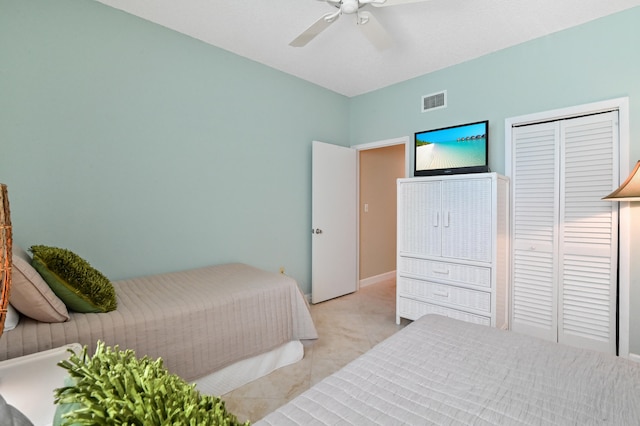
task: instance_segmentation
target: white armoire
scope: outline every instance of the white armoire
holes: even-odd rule
[[[475,173],[455,175],[398,179],[397,284],[397,323],[402,318],[414,320],[428,313],[435,313],[475,323],[506,328],[508,317],[506,287],[508,275],[509,186],[506,178],[495,173]]]
[[[613,111],[580,117],[520,126],[512,129],[511,179],[512,191],[512,249],[511,326],[512,330],[563,343],[611,353],[616,352],[617,220],[617,205],[600,199],[617,187],[618,165],[618,112]]]

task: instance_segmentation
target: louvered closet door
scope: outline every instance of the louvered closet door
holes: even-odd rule
[[[513,176],[512,329],[554,341],[615,354],[616,336],[617,238],[617,206],[613,203],[602,201],[602,197],[617,187],[618,137],[617,111],[565,120],[513,128]]]
[[[557,254],[558,243],[557,226],[559,211],[559,157],[558,153],[559,127],[556,122],[513,128],[513,171],[511,183],[513,190],[512,204],[513,208],[512,249],[512,308],[511,329],[553,341],[557,341],[557,292],[558,266],[554,259]]]
[[[492,178],[475,178],[477,179],[449,180],[442,182],[442,256],[446,257],[486,262],[492,262]]]
[[[435,181],[399,185],[399,209],[398,213],[399,223],[398,248],[401,253],[405,254],[441,256],[441,215],[440,211],[441,201],[441,181]]]
[[[607,352],[615,353],[616,330],[617,238],[617,204],[600,200],[617,186],[618,112],[609,112],[560,122],[561,148],[564,166],[561,173],[560,232],[559,250],[560,258],[559,305],[559,342]]]

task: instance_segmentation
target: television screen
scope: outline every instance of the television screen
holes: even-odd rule
[[[488,172],[488,121],[472,123],[424,131],[415,133],[414,176],[484,172]]]

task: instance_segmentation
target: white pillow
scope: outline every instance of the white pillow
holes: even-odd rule
[[[20,315],[16,309],[9,303],[7,306],[7,314],[5,318],[4,331],[8,331],[14,329],[18,324],[20,319]]]
[[[31,264],[31,257],[22,249],[14,243],[13,248],[12,283],[10,293],[10,302],[14,308],[20,312],[21,314],[42,322],[63,322],[69,320],[69,316],[67,308]]]

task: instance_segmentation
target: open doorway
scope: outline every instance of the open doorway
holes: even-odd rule
[[[358,197],[359,201],[358,222],[358,254],[359,286],[364,286],[390,279],[395,277],[396,263],[396,245],[397,179],[409,176],[409,138],[402,138],[394,140],[353,147],[358,150]]]

